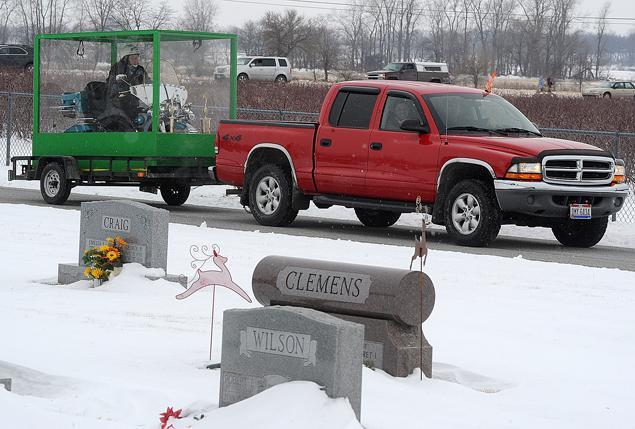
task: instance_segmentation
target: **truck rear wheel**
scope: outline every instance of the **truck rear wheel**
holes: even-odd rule
[[[45,202],[49,204],[60,205],[64,204],[67,200],[71,191],[71,184],[66,178],[64,169],[60,164],[53,162],[46,165],[43,170],[40,179],[40,188],[42,196]]]
[[[161,195],[165,202],[170,206],[180,206],[186,202],[190,194],[190,185],[186,184],[178,183],[168,183],[170,184],[161,185],[160,188]]]
[[[458,244],[473,247],[481,247],[486,246],[497,237],[501,224],[501,213],[492,186],[481,180],[468,179],[458,182],[451,190],[446,201],[446,207],[444,212],[446,229],[448,233]]]
[[[251,180],[249,188],[249,205],[252,215],[259,224],[267,226],[284,226],[289,225],[296,217],[299,211],[292,208],[292,185],[290,176],[282,170],[279,166],[270,164],[262,167],[256,171]]]
[[[568,219],[560,224],[552,227],[552,231],[557,240],[564,246],[577,247],[591,247],[598,243],[603,237],[606,231],[608,224],[608,217],[597,218],[585,220],[580,220]]]
[[[356,215],[362,224],[368,227],[387,227],[391,226],[397,222],[402,213],[389,211],[356,208],[355,211]]]

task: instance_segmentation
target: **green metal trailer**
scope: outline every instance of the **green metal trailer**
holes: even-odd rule
[[[180,205],[186,201],[192,186],[217,183],[212,173],[215,159],[216,128],[220,120],[236,118],[236,73],[237,35],[228,34],[159,30],[141,30],[118,32],[92,32],[37,35],[34,44],[34,93],[32,157],[13,157],[8,180],[39,180],[43,199],[52,204],[63,204],[75,186],[138,186],[141,191],[159,192],[169,205]],[[146,69],[141,82],[131,83],[120,68],[132,61],[123,54],[137,55],[142,69],[135,65],[125,66],[136,71]],[[230,79],[214,79],[214,69],[219,65],[230,66]],[[120,98],[134,105],[133,113],[122,108]]]

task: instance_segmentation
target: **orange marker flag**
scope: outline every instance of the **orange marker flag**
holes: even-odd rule
[[[487,96],[488,95],[492,92],[494,84],[494,80],[496,76],[496,71],[493,71],[489,76],[486,84],[485,87],[483,96]]]

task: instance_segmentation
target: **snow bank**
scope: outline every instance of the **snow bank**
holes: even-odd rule
[[[0,203],[1,270],[0,299],[0,375],[10,372],[14,378],[13,392],[0,391],[0,420],[5,428],[159,428],[159,414],[168,407],[183,408],[186,418],[175,423],[175,427],[225,428],[274,427],[281,429],[302,427],[359,428],[346,401],[326,398],[313,383],[282,384],[235,406],[218,410],[219,370],[205,370],[208,359],[211,290],[204,290],[181,302],[173,298],[182,287],[162,280],[151,282],[144,277],[148,270],[136,264],[126,264],[122,273],[99,288],[89,288],[87,280],[63,287],[51,284],[59,263],[76,260],[80,212]],[[401,380],[364,367],[362,399],[362,426],[369,429],[416,427],[472,428],[564,428],[627,427],[635,417],[631,393],[635,372],[632,363],[635,356],[635,273],[631,272],[452,252],[430,251],[427,270],[436,285],[435,309],[423,329],[433,349],[433,379],[420,382],[417,374]],[[188,251],[190,244],[219,244],[235,282],[251,294],[251,276],[258,261],[269,253],[401,268],[407,268],[412,250],[404,247],[170,224],[169,272],[192,275]],[[218,290],[212,362],[219,361],[223,309],[254,307],[227,290]]]

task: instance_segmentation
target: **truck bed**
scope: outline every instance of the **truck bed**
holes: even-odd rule
[[[315,186],[313,180],[313,154],[318,123],[310,122],[270,121],[258,120],[224,120],[220,122],[217,142],[218,150],[216,161],[218,179],[225,183],[240,187],[243,186],[245,164],[254,149],[276,148],[280,149],[285,153],[291,163],[298,186],[305,191],[315,191]]]

